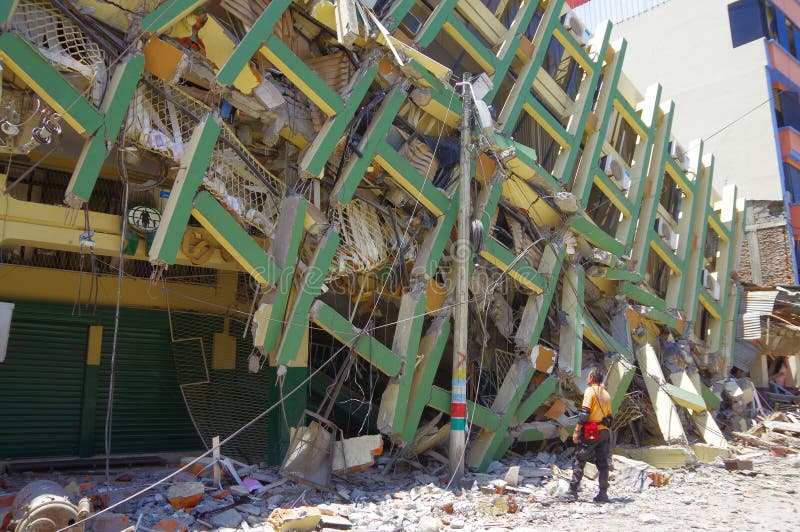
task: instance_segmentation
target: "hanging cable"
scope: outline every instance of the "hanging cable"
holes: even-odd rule
[[[112,427],[115,368],[118,341],[121,295],[124,266],[125,237],[127,229],[127,216],[129,197],[129,184],[126,165],[124,159],[120,165],[121,171],[120,177],[123,185],[122,221],[119,254],[119,266],[117,280],[117,289],[113,337],[110,364],[107,406],[104,431],[105,455],[105,469],[106,485],[110,486],[111,425]],[[124,158],[123,150],[118,150],[117,155],[120,159]],[[120,136],[123,134],[121,130]]]

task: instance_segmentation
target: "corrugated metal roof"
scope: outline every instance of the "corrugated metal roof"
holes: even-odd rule
[[[601,21],[608,19],[615,24],[639,15],[652,9],[669,1],[670,0],[589,0],[582,3],[580,1],[568,2],[577,6],[572,9],[592,32]]]
[[[761,338],[761,316],[772,314],[776,298],[780,292],[776,291],[751,291],[747,292],[742,302],[739,327],[737,333],[737,338],[751,340]]]
[[[735,347],[733,365],[738,368],[744,371],[750,371],[752,364],[759,352],[759,348],[751,343],[746,341],[736,340]]]

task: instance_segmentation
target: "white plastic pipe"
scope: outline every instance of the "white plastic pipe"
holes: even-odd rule
[[[7,350],[8,338],[10,333],[11,319],[13,311],[15,305],[12,303],[0,302],[0,364],[5,360]]]

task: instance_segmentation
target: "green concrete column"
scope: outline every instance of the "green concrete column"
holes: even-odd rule
[[[281,465],[290,443],[290,429],[298,425],[306,407],[308,396],[308,383],[303,381],[308,377],[309,372],[307,367],[286,367],[287,374],[282,378],[282,387],[278,379],[278,367],[270,366],[266,369],[270,384],[268,392],[269,405],[277,405],[283,396],[284,403],[275,407],[268,415],[269,436],[267,454],[267,460],[270,465]],[[299,384],[300,388],[294,394],[289,395]]]

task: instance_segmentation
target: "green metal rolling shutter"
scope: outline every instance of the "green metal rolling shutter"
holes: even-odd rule
[[[203,446],[192,424],[181,395],[176,375],[167,313],[162,311],[149,311],[126,309],[121,313],[115,372],[115,386],[111,440],[111,449],[113,454],[195,450]],[[103,347],[98,387],[94,445],[94,453],[104,453],[103,446],[114,317],[104,330]]]
[[[104,454],[104,432],[108,381],[114,322],[114,308],[98,308],[94,314],[84,311],[81,316],[73,316],[71,305],[24,301],[15,301],[7,358],[0,366],[0,459],[78,456],[88,333],[90,325],[103,325],[103,340],[98,382],[95,390],[85,390],[96,398],[93,422],[94,430],[91,454]],[[187,412],[180,393],[172,353],[167,312],[122,308],[117,358],[112,439],[112,453],[117,454],[197,450],[203,447]]]
[[[21,458],[74,456],[78,454],[79,431],[81,415],[84,371],[86,354],[87,326],[77,323],[61,322],[51,319],[38,319],[26,312],[25,307],[16,307],[13,317],[6,360],[0,366],[0,460]]]

